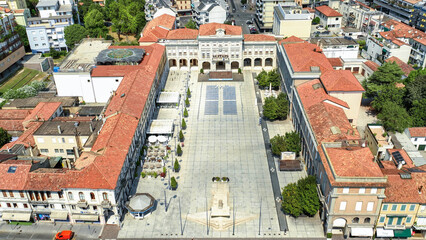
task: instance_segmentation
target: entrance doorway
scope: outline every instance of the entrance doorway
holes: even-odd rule
[[[220,61],[216,63],[216,70],[225,70],[225,63],[222,61]]]

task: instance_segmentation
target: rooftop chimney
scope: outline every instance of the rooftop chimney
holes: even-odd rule
[[[419,194],[422,194],[422,190],[423,186],[420,186],[418,189]]]
[[[60,125],[57,126],[58,130],[58,133],[61,134],[62,133]]]
[[[90,132],[94,132],[92,131],[94,130],[92,124],[91,122],[89,128],[90,126]]]

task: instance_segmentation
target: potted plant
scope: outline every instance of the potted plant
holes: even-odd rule
[[[178,156],[181,156],[183,152],[181,147],[182,146],[178,145],[177,150],[176,152]]]
[[[185,104],[187,108],[188,106],[189,108],[190,104],[188,97],[185,99]]]
[[[141,177],[144,178],[146,177],[146,173],[145,172],[141,172]]]
[[[154,178],[157,178],[158,176],[157,172],[154,172],[153,174]]]
[[[164,165],[163,169],[163,173],[166,174],[166,167]]]
[[[238,68],[238,74],[241,74],[242,72],[241,68]]]
[[[215,177],[215,182],[219,182],[220,181],[220,177]]]
[[[175,172],[179,172],[180,168],[180,165],[177,159],[175,159],[174,166],[175,167],[173,167]]]
[[[184,117],[188,117],[188,112],[185,106],[184,113]]]
[[[172,176],[170,185],[172,190],[176,190],[177,188],[177,182],[174,176],[173,178]]]
[[[184,141],[184,136],[182,130],[180,130],[179,135],[179,141],[182,142]]]
[[[187,127],[185,120],[186,119],[182,119],[182,125],[181,123],[182,129],[186,129]]]
[[[162,172],[160,175],[160,177],[165,178],[166,174],[167,173]]]
[[[332,234],[333,233],[329,232],[327,234],[327,240],[331,240],[332,238]]]
[[[222,177],[222,182],[229,182],[229,178],[227,177]]]
[[[203,74],[204,74],[204,69],[200,69],[200,73]]]
[[[190,98],[191,96],[191,92],[189,87],[188,86],[187,93],[187,98]]]

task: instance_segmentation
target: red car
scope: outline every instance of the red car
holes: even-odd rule
[[[69,230],[63,230],[65,231],[58,232],[55,236],[55,240],[69,240],[73,239],[74,235],[74,232],[73,232]]]

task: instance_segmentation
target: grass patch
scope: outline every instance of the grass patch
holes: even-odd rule
[[[31,225],[34,223],[30,222],[20,222],[12,221],[8,224],[13,225]]]
[[[38,71],[36,70],[24,68],[23,70],[9,79],[4,82],[0,87],[0,93],[3,93],[10,89],[17,89],[29,83],[38,73]]]

